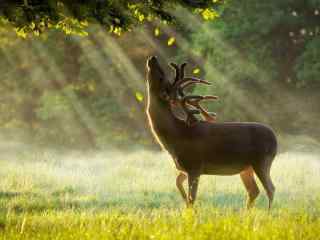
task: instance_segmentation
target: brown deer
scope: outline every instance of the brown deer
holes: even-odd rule
[[[236,122],[226,123],[216,123],[214,117],[199,106],[199,101],[207,99],[217,99],[213,96],[185,96],[183,89],[188,85],[200,83],[205,84],[209,84],[206,81],[194,78],[184,76],[185,63],[181,68],[174,64],[170,64],[176,71],[176,76],[173,84],[168,80],[156,57],[150,57],[147,62],[147,114],[151,129],[154,136],[160,145],[169,152],[173,159],[177,168],[180,172],[176,179],[176,184],[183,198],[188,206],[192,206],[196,199],[198,185],[200,175],[230,175],[239,174],[248,193],[247,207],[250,208],[259,194],[259,190],[254,177],[254,172],[258,178],[266,191],[269,201],[269,208],[270,210],[273,199],[275,188],[270,177],[270,168],[277,151],[277,141],[274,132],[268,127],[259,123],[240,123]],[[178,118],[172,113],[171,106],[175,102],[179,102],[184,108],[187,115],[187,120],[185,121]],[[184,191],[183,182],[188,178],[188,194]],[[204,120],[199,120],[192,115],[202,113]],[[196,108],[191,109],[190,105]]]

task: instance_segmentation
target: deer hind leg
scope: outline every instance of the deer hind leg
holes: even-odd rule
[[[247,209],[250,209],[253,205],[255,200],[259,194],[260,191],[254,178],[254,172],[251,166],[242,171],[240,174],[241,179],[247,191],[248,195],[248,197],[246,205]]]
[[[189,172],[188,177],[188,194],[187,207],[192,207],[196,199],[200,175],[198,174],[190,174]]]
[[[180,172],[176,179],[176,185],[182,197],[186,203],[188,203],[187,198],[187,196],[183,186],[183,182],[187,179],[187,175],[185,173],[181,172]]]
[[[268,166],[262,167],[261,166],[259,167],[254,169],[257,176],[261,182],[267,194],[269,201],[269,211],[271,208],[274,196],[275,188],[273,183],[271,179],[270,172],[270,167],[272,166]]]

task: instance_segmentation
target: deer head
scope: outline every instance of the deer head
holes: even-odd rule
[[[170,81],[168,80],[157,59],[154,55],[148,59],[147,64],[147,87],[149,92],[154,96],[158,97],[161,101],[165,102],[169,102],[170,98],[169,96],[171,87]]]
[[[201,101],[206,100],[215,100],[219,98],[215,96],[186,95],[183,90],[194,84],[203,84],[210,85],[210,83],[204,80],[193,77],[185,77],[185,68],[188,63],[184,63],[179,66],[174,63],[168,64],[175,70],[175,76],[173,81],[171,82],[167,79],[165,74],[160,65],[156,57],[153,56],[148,59],[147,64],[147,80],[148,90],[153,96],[157,96],[163,103],[168,103],[170,107],[176,106],[180,107],[186,115],[186,123],[190,126],[198,122],[198,118],[195,117],[196,114],[200,114],[205,121],[211,122],[215,122],[216,118],[215,119],[216,114],[207,112],[200,104]]]

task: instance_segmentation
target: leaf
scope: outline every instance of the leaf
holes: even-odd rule
[[[209,20],[213,20],[218,17],[219,17],[219,14],[215,11],[211,9],[210,9],[206,8],[208,9],[203,10],[201,14],[202,14],[203,19],[209,21]]]
[[[145,18],[146,17],[142,14],[139,14],[138,18],[140,22],[143,22]]]
[[[34,30],[33,32],[35,36],[39,36],[40,34],[39,30]]]
[[[30,26],[31,29],[34,30],[36,26],[34,22],[32,22]]]
[[[199,74],[200,73],[200,69],[199,68],[195,68],[194,70],[193,68],[193,74]]]
[[[144,98],[143,94],[140,92],[136,92],[135,95],[136,99],[140,102],[142,102]]]
[[[113,33],[116,35],[121,36],[122,30],[122,28],[120,27],[114,27]]]
[[[80,30],[78,33],[78,35],[83,37],[88,36],[88,32],[84,30]]]
[[[25,32],[24,28],[18,29],[20,28],[15,28],[15,29],[17,36],[18,36],[24,39],[27,37],[27,33]]]
[[[159,28],[155,28],[154,33],[154,34],[157,38],[160,34],[160,29]]]
[[[82,20],[84,21],[80,21],[80,25],[83,27],[87,27],[88,25],[88,21],[86,20]]]
[[[167,44],[169,45],[167,46],[171,46],[175,43],[176,39],[173,37],[170,37],[168,40]]]

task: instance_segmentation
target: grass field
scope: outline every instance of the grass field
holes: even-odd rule
[[[36,151],[32,155],[29,151],[19,150],[20,152],[2,155],[0,165],[0,239],[176,239],[308,239],[313,240],[320,239],[320,154],[284,152],[276,158],[272,170],[273,179],[277,189],[273,208],[271,212],[267,212],[267,200],[263,190],[256,203],[256,207],[249,211],[244,210],[245,192],[238,176],[227,177],[205,176],[201,177],[197,203],[193,211],[186,209],[175,187],[175,172],[172,160],[165,153],[138,151],[129,154],[116,152],[88,153],[71,152],[62,154],[51,151]]]

